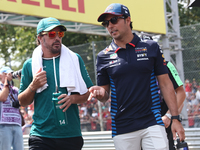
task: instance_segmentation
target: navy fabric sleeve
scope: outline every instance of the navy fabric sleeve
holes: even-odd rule
[[[157,54],[155,62],[155,67],[154,65],[155,70],[155,74],[156,76],[159,75],[166,74],[168,73],[168,69],[167,68],[165,59],[162,51],[160,47],[157,43],[153,43],[155,44],[153,45],[155,49]]]
[[[110,84],[110,80],[106,70],[106,65],[104,64],[105,62],[103,58],[104,53],[103,52],[102,50],[97,56],[97,62],[96,66],[97,70],[97,84],[100,86]]]

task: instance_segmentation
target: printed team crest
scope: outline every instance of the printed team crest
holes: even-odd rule
[[[117,53],[114,53],[110,55],[110,58],[114,59],[117,58]]]

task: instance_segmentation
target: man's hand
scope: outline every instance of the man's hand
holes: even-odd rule
[[[165,114],[162,118],[163,123],[164,121],[165,128],[168,128],[171,122],[171,118],[170,120]]]
[[[72,95],[68,96],[67,94],[62,94],[57,98],[61,101],[58,101],[59,104],[61,104],[63,105],[59,108],[64,110],[62,111],[64,112],[69,108],[72,103],[72,100],[73,96]]]
[[[183,127],[181,123],[181,121],[180,123],[177,119],[173,119],[171,129],[173,134],[173,138],[175,141],[176,137],[176,133],[177,133],[180,139],[180,141],[183,141],[185,138],[185,132]]]
[[[92,98],[97,98],[99,100],[103,102],[107,101],[107,100],[109,97],[108,93],[103,87],[97,86],[93,86],[90,88],[89,89],[90,94],[88,98],[89,102]]]
[[[6,76],[5,81],[7,81],[8,79],[9,83],[12,79],[12,73],[8,73]]]
[[[43,85],[47,83],[46,71],[42,71],[42,68],[40,68],[33,78],[33,80],[30,85],[31,86],[31,90],[32,89],[35,91],[39,88],[43,86]]]

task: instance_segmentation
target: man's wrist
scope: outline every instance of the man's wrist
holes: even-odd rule
[[[182,121],[182,117],[179,115],[175,116],[172,116],[171,118],[172,120],[175,119],[179,121],[180,123]]]
[[[107,91],[105,89],[105,96],[104,97],[106,100],[109,99],[109,95]]]
[[[28,87],[31,92],[35,92],[35,90],[29,86]]]
[[[109,96],[107,91],[105,90],[104,96],[100,99],[98,99],[99,101],[104,102],[108,100]]]
[[[167,113],[164,115],[167,116],[170,120],[171,118],[171,114]]]
[[[4,87],[8,87],[9,89],[9,85],[8,84],[4,84]]]

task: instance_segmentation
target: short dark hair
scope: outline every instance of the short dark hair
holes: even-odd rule
[[[131,31],[133,27],[132,25],[132,22],[131,20],[130,25]],[[128,18],[130,16],[123,15],[125,18],[124,19]]]
[[[37,36],[36,41],[37,45],[40,45],[40,42],[38,38],[40,35],[40,37],[43,36],[41,31]]]

